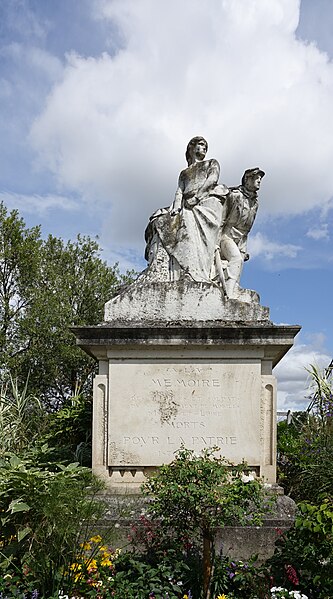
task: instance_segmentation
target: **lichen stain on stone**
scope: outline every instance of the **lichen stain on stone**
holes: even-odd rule
[[[109,455],[108,464],[110,466],[114,466],[116,464],[120,466],[124,466],[129,464],[134,466],[135,465],[140,465],[140,456],[127,450],[121,448],[117,446],[115,442],[110,442],[108,449],[108,457]]]
[[[161,425],[166,423],[170,424],[176,416],[178,412],[179,405],[174,400],[174,394],[172,390],[168,391],[152,391],[152,400],[158,404]]]

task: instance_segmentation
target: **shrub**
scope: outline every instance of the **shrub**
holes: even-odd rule
[[[234,466],[224,458],[216,455],[219,448],[205,449],[199,457],[192,451],[182,447],[176,454],[175,458],[170,464],[162,466],[143,486],[143,490],[151,499],[148,510],[153,520],[158,520],[160,529],[166,531],[172,530],[179,542],[189,539],[201,538],[203,547],[203,597],[208,597],[214,559],[214,552],[216,529],[220,526],[235,524],[260,525],[263,514],[267,510],[266,497],[261,482],[249,474],[246,463]]]
[[[309,371],[312,378],[313,397],[306,412],[294,414],[290,424],[279,422],[278,431],[278,450],[279,482],[296,501],[301,501],[309,499],[313,501],[319,500],[322,494],[333,494],[333,398],[330,372],[321,372],[312,365]]]
[[[299,510],[294,527],[280,537],[276,543],[276,550],[269,562],[275,583],[291,590],[300,588],[312,599],[328,599],[331,595],[333,584],[333,503],[332,498],[322,498],[319,505],[308,502],[300,502]]]
[[[97,596],[101,599],[133,599],[153,597],[157,599],[176,599],[183,596],[184,583],[182,577],[186,567],[175,560],[172,551],[160,556],[158,563],[153,564],[148,561],[145,555],[139,555],[129,552],[113,551],[100,541],[97,553],[91,554],[91,543],[86,544],[87,553],[79,558],[71,567],[75,573],[75,594],[86,598]]]
[[[0,462],[0,499],[2,508],[0,540],[3,560],[1,564],[2,575],[18,576],[24,585],[31,584],[47,597],[62,588],[67,576],[67,587],[71,585],[71,577],[66,574],[66,565],[73,560],[80,537],[86,536],[86,530],[96,519],[101,517],[103,509],[101,502],[94,499],[95,493],[101,489],[101,483],[92,477],[90,470],[80,467],[76,464],[64,465],[52,465],[53,471],[34,465],[33,459],[27,457],[23,459],[12,454],[2,458]]]

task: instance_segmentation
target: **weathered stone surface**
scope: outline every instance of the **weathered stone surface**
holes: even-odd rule
[[[276,541],[282,533],[286,532],[294,523],[296,512],[296,503],[290,498],[282,494],[277,497],[276,504],[271,513],[265,516],[262,527],[240,526],[227,526],[218,530],[216,545],[216,551],[222,550],[224,554],[235,560],[239,560],[248,561],[251,556],[258,555],[257,563],[263,563],[273,555]]]
[[[266,174],[258,167],[246,170],[243,175],[241,185],[229,189],[224,184],[219,184],[220,166],[216,159],[206,159],[208,144],[203,137],[194,137],[189,142],[186,152],[188,167],[181,171],[174,200],[170,207],[158,209],[150,218],[145,234],[147,244],[145,254],[149,266],[144,278],[151,281],[178,281],[186,277],[198,283],[215,283],[225,297],[248,301],[239,285],[244,262],[250,258],[247,252],[247,238],[256,216],[258,208],[258,194],[262,177]]]
[[[133,323],[130,327],[119,324],[75,328],[79,344],[89,353],[99,358],[100,370],[94,381],[93,470],[102,477],[114,493],[137,493],[149,470],[172,459],[174,451],[183,443],[198,452],[205,447],[219,446],[222,454],[235,463],[245,459],[252,470],[271,483],[275,483],[276,385],[271,369],[291,346],[299,327],[275,326],[268,321],[248,323],[189,323],[185,325],[143,326]]]
[[[273,485],[272,493],[276,495],[276,503],[273,507],[271,512],[264,517],[262,526],[228,526],[217,529],[215,547],[216,555],[221,551],[231,559],[248,561],[251,556],[258,555],[257,563],[263,563],[273,555],[276,540],[293,525],[296,512],[295,502],[289,497],[283,495],[283,490],[277,486],[276,492]],[[101,499],[107,504],[107,511],[104,520],[94,524],[90,534],[108,534],[112,533],[113,542],[119,547],[128,547],[128,536],[132,531],[133,523],[137,522],[140,516],[146,513],[147,499],[140,495],[117,495],[106,492],[101,495]]]
[[[175,282],[160,282],[149,283],[143,277],[105,304],[105,322],[144,323],[174,322],[241,321],[269,321],[269,309],[260,305],[258,295],[255,291],[243,290],[242,299],[230,299],[226,298],[221,288],[211,284],[197,283],[190,280],[183,280]]]
[[[151,364],[141,359],[139,363],[130,359],[119,362],[113,360],[110,364],[110,394],[112,398],[110,407],[108,461],[108,466],[155,466],[172,461],[175,451],[182,445],[199,452],[208,447],[220,446],[220,454],[234,462],[241,462],[245,455],[251,465],[259,467],[261,458],[260,451],[260,426],[261,370],[259,362],[238,364],[218,363],[202,358],[191,362],[175,356],[173,361],[163,359]]]

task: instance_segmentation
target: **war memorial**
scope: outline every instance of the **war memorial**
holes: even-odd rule
[[[300,326],[272,324],[269,317],[269,308],[261,306],[258,292],[240,287],[241,270],[248,259],[247,240],[258,210],[260,185],[265,174],[259,167],[246,169],[239,185],[230,188],[219,181],[220,167],[217,159],[206,159],[208,144],[202,137],[193,137],[186,148],[187,167],[180,173],[174,200],[169,207],[157,209],[150,218],[145,233],[147,267],[132,284],[124,288],[105,305],[105,321],[99,325],[73,328],[78,345],[99,361],[99,371],[94,380],[93,437],[93,471],[106,482],[107,493],[121,495],[138,494],[142,483],[151,470],[172,460],[175,452],[182,445],[199,453],[204,448],[218,446],[221,454],[233,463],[247,462],[251,472],[276,489],[276,380],[271,371],[291,347]]]

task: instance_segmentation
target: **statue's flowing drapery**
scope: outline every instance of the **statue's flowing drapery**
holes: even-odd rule
[[[173,215],[166,213],[157,218],[154,224],[160,239],[168,254],[175,259],[185,273],[189,273],[193,280],[200,282],[211,282],[210,275],[214,259],[214,254],[220,231],[222,219],[223,206],[220,199],[212,194],[192,207],[184,206],[179,214]]]

